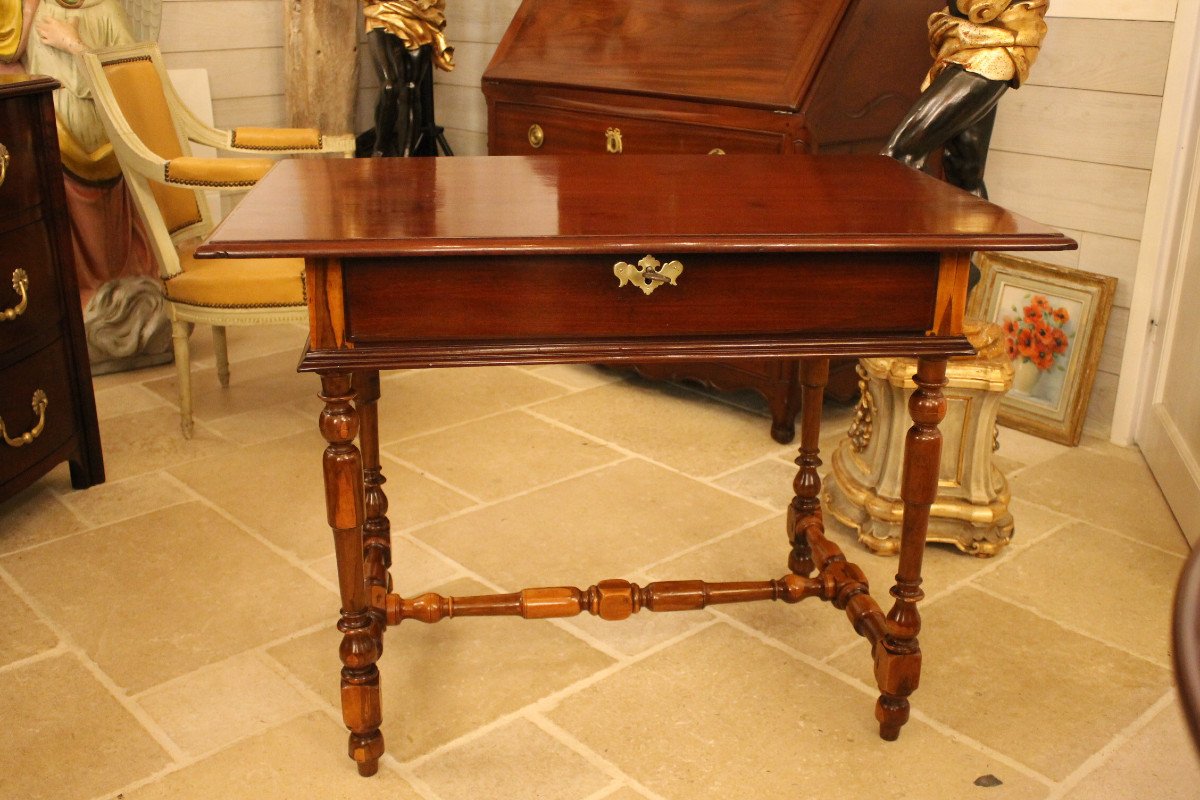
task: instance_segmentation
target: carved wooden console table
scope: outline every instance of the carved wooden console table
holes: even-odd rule
[[[212,256],[305,257],[311,328],[300,369],[320,374],[325,409],[320,417],[328,518],[335,540],[341,596],[342,705],[353,757],[362,775],[374,774],[383,751],[378,661],[386,628],[410,619],[429,623],[455,616],[565,617],[587,612],[616,621],[639,611],[697,610],[710,604],[817,597],[845,612],[855,630],[871,642],[880,692],[876,713],[884,739],[897,738],[919,677],[920,575],[929,505],[936,496],[946,358],[972,351],[961,331],[970,250],[1070,249],[1072,240],[879,156],[746,156],[721,159],[693,156],[402,159],[282,162],[258,184],[197,254]],[[483,597],[402,596],[391,592],[389,524],[379,457],[377,405],[380,369],[560,362],[651,361],[716,358],[790,357],[802,359],[803,408],[795,496],[788,514],[788,573],[778,579],[739,583],[602,581],[589,588],[539,588]],[[912,355],[920,359],[905,458],[903,540],[892,608],[886,613],[870,595],[865,577],[822,532],[818,448],[821,401],[830,356]]]

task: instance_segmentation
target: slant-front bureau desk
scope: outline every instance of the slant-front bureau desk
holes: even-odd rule
[[[378,661],[386,628],[410,620],[428,623],[459,616],[565,617],[587,612],[613,621],[641,611],[684,611],[721,603],[819,598],[845,613],[856,632],[870,640],[880,694],[875,713],[884,739],[897,738],[919,679],[921,568],[929,508],[936,495],[946,358],[973,352],[961,332],[971,250],[1048,250],[1074,247],[1069,238],[879,156],[700,156],[604,156],[284,161],[259,183],[198,252],[207,256],[305,257],[311,334],[299,368],[320,376],[326,503],[336,549],[341,599],[341,695],[350,753],[362,775],[374,774],[383,751]],[[787,528],[790,550],[783,578],[720,584],[691,579],[637,585],[611,578],[587,587],[534,588],[476,598],[392,593],[389,528],[377,440],[380,369],[567,362],[669,362],[676,359],[786,357],[803,359],[801,441]],[[864,573],[822,534],[818,446],[822,392],[831,356],[917,356],[918,362],[904,466],[904,525],[898,572],[887,611],[870,595]]]

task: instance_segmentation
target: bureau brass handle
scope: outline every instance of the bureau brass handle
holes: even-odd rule
[[[529,127],[527,134],[527,138],[530,145],[536,149],[541,147],[544,143],[545,137],[543,130],[539,124],[534,124]]]
[[[720,148],[714,148],[707,153],[710,155],[726,155],[726,151]]]
[[[45,411],[48,404],[46,393],[39,389],[34,392],[32,399],[32,407],[34,412],[38,417],[38,422],[33,429],[15,438],[10,438],[6,429],[4,421],[0,417],[0,435],[5,443],[11,447],[16,448],[31,444],[42,432],[45,425]]]
[[[26,310],[28,303],[28,290],[29,280],[26,272],[22,269],[17,268],[12,275],[12,283],[13,289],[20,297],[19,303],[15,306],[0,312],[0,321],[9,321],[21,315]]]
[[[677,285],[676,280],[683,271],[683,264],[676,259],[664,264],[652,256],[648,255],[639,261],[636,266],[622,261],[614,265],[614,273],[619,280],[619,288],[631,283],[642,290],[644,294],[649,295],[659,286],[664,284]]]
[[[606,130],[606,149],[609,154],[621,154],[623,151],[623,144],[622,135],[619,128],[611,127]]]
[[[0,142],[0,186],[2,186],[7,176],[7,172],[10,161],[10,154],[7,148]]]

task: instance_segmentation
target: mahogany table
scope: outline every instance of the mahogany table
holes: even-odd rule
[[[961,333],[970,251],[1069,249],[1072,240],[881,156],[795,156],[487,157],[481,158],[284,161],[263,178],[197,253],[203,256],[305,258],[311,334],[299,368],[321,376],[326,508],[335,543],[341,598],[341,696],[351,755],[363,776],[375,773],[383,748],[378,661],[386,628],[410,619],[430,623],[454,616],[514,615],[544,619],[588,612],[615,621],[637,612],[697,609],[719,603],[820,598],[846,613],[854,630],[870,641],[880,693],[875,712],[883,739],[897,738],[919,678],[920,576],[928,514],[937,492],[946,358],[973,352]],[[803,392],[801,442],[787,527],[791,549],[784,577],[754,582],[667,581],[641,586],[610,578],[587,588],[538,588],[482,597],[402,596],[391,591],[389,523],[379,456],[377,404],[380,369],[565,362],[654,362],[717,357],[801,357]],[[817,467],[821,401],[830,356],[915,356],[919,359],[904,461],[902,546],[888,613],[870,596],[865,574],[823,535]]]

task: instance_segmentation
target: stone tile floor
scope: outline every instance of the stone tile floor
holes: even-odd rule
[[[605,623],[589,617],[565,621],[463,620],[393,630],[382,663],[387,753],[380,774],[367,783],[347,759],[337,700],[336,583],[321,487],[315,377],[293,373],[302,328],[230,329],[233,385],[218,388],[207,333],[196,333],[196,437],[179,436],[172,366],[95,379],[109,482],[74,493],[61,467],[0,510],[0,798],[388,798],[609,800],[777,797],[1055,799],[1200,797],[1200,764],[1180,720],[1170,669],[1167,615],[1186,546],[1139,454],[1093,438],[1073,450],[1005,429],[998,461],[1011,480],[1018,537],[1001,556],[979,561],[936,546],[927,554],[923,683],[899,743],[876,738],[869,654],[839,613],[813,600],[796,607],[761,604]],[[604,577],[758,579],[782,575],[793,449],[773,443],[758,404],[675,386],[652,385],[588,366],[388,373],[380,423],[395,542],[395,580],[402,591],[486,592],[565,583],[585,586]],[[866,570],[881,597],[896,563],[860,552],[848,530],[830,532]],[[826,442],[844,434],[848,411],[827,408]]]

